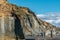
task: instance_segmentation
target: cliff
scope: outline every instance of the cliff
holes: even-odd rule
[[[18,36],[19,38],[24,39],[25,38],[25,36],[28,36],[28,35],[33,35],[33,36],[42,35],[44,31],[46,33],[46,36],[50,35],[51,33],[50,32],[51,32],[51,29],[53,31],[53,35],[56,35],[56,32],[57,30],[56,30],[56,27],[53,25],[49,23],[45,22],[36,17],[35,13],[30,10],[29,8],[26,8],[26,7],[20,7],[15,5],[16,5],[10,4],[8,2],[5,2],[0,4],[0,19],[1,17],[4,18],[4,21],[3,24],[4,24],[4,26],[2,26],[3,28],[0,28],[0,30],[2,30],[1,33],[3,33],[4,35],[9,37],[9,34],[10,36],[13,36],[13,37]],[[9,24],[10,23],[9,20],[11,20],[12,19],[13,21],[11,21],[13,23]],[[11,25],[9,26],[9,25]],[[5,0],[6,1],[6,0]],[[1,20],[1,19],[0,20]],[[3,20],[3,19],[2,19]],[[1,26],[0,27],[1,27]],[[42,34],[41,34],[42,33]]]

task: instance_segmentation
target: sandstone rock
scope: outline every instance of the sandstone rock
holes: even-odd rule
[[[1,21],[0,22],[0,31],[1,29],[0,34],[2,33],[3,38],[6,36],[14,38],[17,36],[18,38],[23,39],[27,36],[30,35],[34,36],[41,35],[42,32],[43,34],[43,30],[46,34],[47,37],[49,34],[52,34],[47,32],[50,32],[51,30],[55,32],[52,33],[55,33],[54,35],[56,35],[56,32],[55,34],[56,30],[56,27],[53,25],[49,23],[43,21],[36,17],[37,16],[33,13],[35,12],[32,12],[29,8],[23,7],[19,7],[15,5],[11,4],[8,3],[7,0],[0,0],[1,1],[2,1],[0,4],[0,20],[3,20]],[[47,33],[48,33],[48,34],[47,35]],[[4,35],[3,36],[3,34],[4,34]]]

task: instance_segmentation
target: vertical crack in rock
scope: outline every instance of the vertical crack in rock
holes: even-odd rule
[[[23,39],[24,39],[24,35],[23,30],[21,26],[21,22],[17,15],[13,13],[11,13],[14,17],[15,15],[15,29],[14,29],[16,37]]]
[[[32,25],[31,21],[30,16],[27,15],[27,19],[29,22],[31,28],[32,26]]]

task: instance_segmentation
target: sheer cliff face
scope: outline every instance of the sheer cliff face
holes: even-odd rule
[[[0,4],[0,17],[2,17],[5,18],[5,20],[8,19],[9,17],[13,17],[14,18],[14,23],[15,24],[14,26],[13,29],[10,30],[7,28],[11,26],[6,27],[8,31],[9,30],[10,32],[12,32],[12,30],[14,31],[15,35],[17,35],[22,37],[27,35],[40,35],[40,33],[42,33],[42,30],[45,32],[46,32],[46,35],[50,34],[50,33],[48,33],[48,30],[50,32],[50,30],[53,30],[55,32],[56,31],[56,28],[52,25],[39,19],[35,16],[35,14],[30,10],[28,8],[25,7],[18,7],[19,6],[13,5],[6,2],[4,4]],[[5,26],[4,27],[5,28]],[[9,32],[7,31],[7,32]],[[5,33],[7,33],[5,32]],[[5,22],[6,23],[6,22]],[[53,29],[54,29],[54,30]],[[6,31],[6,30],[5,30]],[[48,34],[47,33],[48,33]]]

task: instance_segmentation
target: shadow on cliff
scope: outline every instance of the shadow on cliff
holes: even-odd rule
[[[25,38],[24,35],[23,30],[21,24],[21,22],[17,15],[13,13],[11,13],[13,17],[14,15],[15,19],[15,26],[14,30],[16,38],[16,40],[18,40],[18,37],[20,39],[24,39]]]

